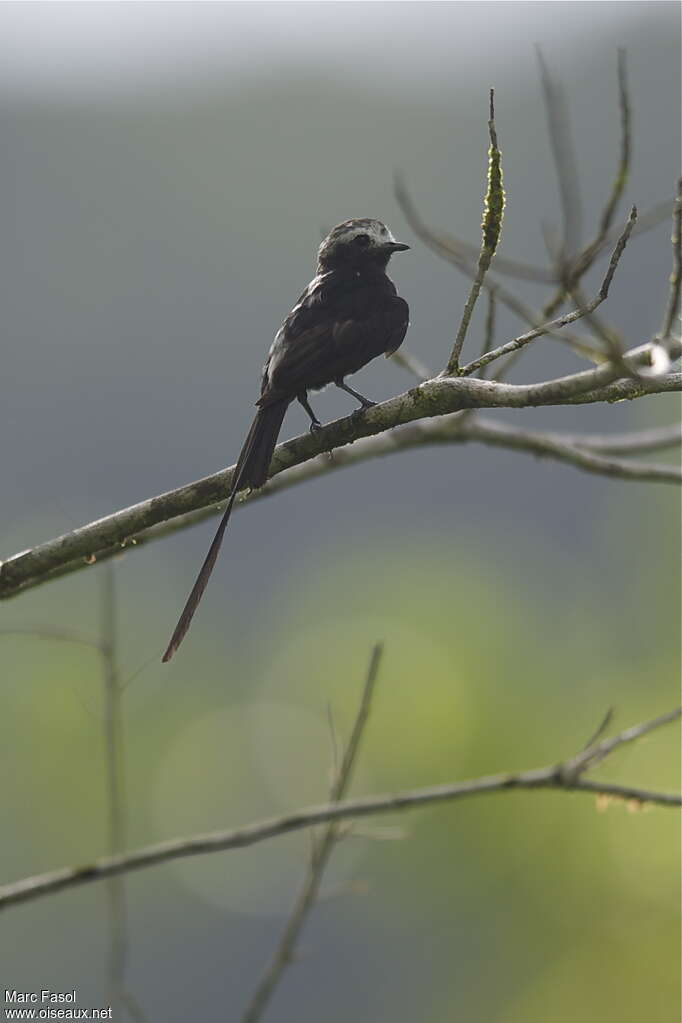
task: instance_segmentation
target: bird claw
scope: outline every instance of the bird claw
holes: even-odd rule
[[[322,430],[322,425],[317,419],[311,422],[309,429],[311,434],[315,435]]]
[[[367,401],[367,403],[362,405],[358,408],[353,411],[350,416],[351,420],[359,420],[364,416],[365,412],[372,408],[376,406],[376,402]]]

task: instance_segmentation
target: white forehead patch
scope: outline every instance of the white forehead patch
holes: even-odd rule
[[[366,235],[370,238],[370,242],[374,244],[383,244],[396,241],[391,232],[383,223],[376,221],[371,222],[350,227],[339,233],[336,240],[346,242],[350,242],[359,235]]]

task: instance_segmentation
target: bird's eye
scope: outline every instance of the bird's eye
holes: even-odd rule
[[[360,247],[367,247],[370,243],[370,239],[368,234],[357,234],[353,240],[354,244]]]

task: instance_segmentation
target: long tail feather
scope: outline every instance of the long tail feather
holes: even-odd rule
[[[272,403],[258,411],[243,446],[235,471],[227,505],[206,557],[162,659],[164,663],[170,660],[186,635],[209,580],[218,557],[237,493],[246,486],[257,488],[265,482],[273,453],[289,401]]]

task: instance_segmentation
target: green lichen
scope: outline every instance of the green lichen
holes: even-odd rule
[[[501,154],[495,139],[488,152],[488,166],[487,189],[484,201],[484,214],[482,223],[483,245],[481,253],[481,259],[486,254],[488,258],[488,265],[496,249],[500,238],[506,200],[503,182],[503,175],[501,161]]]

